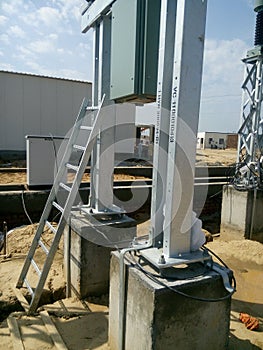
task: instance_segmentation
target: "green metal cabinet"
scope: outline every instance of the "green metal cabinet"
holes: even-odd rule
[[[145,103],[155,101],[158,61],[159,32],[160,22],[160,0],[117,0],[112,7],[112,27],[111,50],[111,81],[110,98],[118,102],[130,101]]]

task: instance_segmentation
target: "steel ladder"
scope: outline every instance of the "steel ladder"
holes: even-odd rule
[[[31,295],[31,300],[28,309],[28,314],[33,314],[37,309],[42,292],[62,235],[66,224],[68,220],[87,165],[100,128],[101,110],[104,100],[104,96],[100,104],[96,107],[89,106],[86,98],[83,101],[63,156],[51,190],[44,209],[29,251],[24,263],[21,273],[16,286],[18,289],[25,285]],[[42,267],[39,266],[34,259],[35,252],[39,245],[47,256]],[[30,266],[34,269],[38,276],[37,286],[34,289],[30,284],[27,278]],[[42,238],[44,231],[48,228],[53,232],[54,236],[50,247],[47,246]],[[54,210],[60,216],[56,227],[50,218]],[[70,184],[67,180],[68,172],[75,177]]]

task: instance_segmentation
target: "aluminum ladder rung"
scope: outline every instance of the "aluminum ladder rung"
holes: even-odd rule
[[[48,221],[46,221],[46,224],[51,231],[55,234],[57,233],[57,229]],[[53,202],[53,204],[55,207],[54,203],[55,203],[59,206],[56,202]],[[63,210],[61,207],[60,208]]]
[[[85,126],[84,125],[80,126],[81,131],[82,130],[86,130],[90,131],[94,128],[91,126]]]
[[[49,252],[49,251],[45,245],[40,239],[39,241],[39,245],[45,253],[47,256]]]
[[[31,264],[34,268],[36,272],[38,275],[39,276],[41,276],[41,271],[36,262],[34,261],[36,260],[31,259]]]
[[[33,297],[34,296],[34,292],[29,283],[27,279],[25,277],[24,282],[28,290],[32,296]]]
[[[69,192],[71,191],[71,187],[67,185],[62,182],[61,183],[60,181],[59,186]]]
[[[86,147],[85,146],[81,146],[76,144],[72,146],[74,147],[73,148],[78,150],[85,151]]]
[[[61,207],[57,202],[53,201],[52,204],[52,205],[62,213],[63,213],[64,209],[64,208]]]
[[[76,166],[69,163],[67,163],[66,166],[68,169],[71,169],[75,171],[76,173],[78,171],[79,167],[80,166]]]
[[[82,104],[70,137],[68,141],[67,146],[56,175],[55,179],[40,220],[33,240],[26,258],[16,286],[17,288],[21,288],[25,284],[32,296],[28,311],[28,314],[33,314],[37,309],[42,292],[58,247],[68,219],[81,183],[82,178],[91,155],[92,150],[95,143],[95,135],[99,129],[100,117],[100,113],[105,96],[105,94],[99,106],[96,109],[88,107],[87,99]],[[27,279],[27,274],[32,264],[39,276],[36,287],[32,288]],[[46,260],[39,267],[33,259],[38,245],[42,248],[46,254]],[[61,219],[56,227],[51,224],[48,220],[54,207],[62,213]],[[52,241],[48,249],[41,239],[47,227],[55,234]],[[81,129],[88,130],[86,145],[85,147],[76,145]],[[63,207],[57,203],[57,196],[60,188],[67,190],[68,194]],[[90,109],[95,110],[93,126],[86,126],[82,125],[87,114]],[[73,182],[68,186],[64,180],[67,169],[73,169],[76,173]],[[84,151],[78,165],[69,164],[76,149]]]

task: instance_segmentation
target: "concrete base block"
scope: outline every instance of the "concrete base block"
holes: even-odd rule
[[[263,218],[262,214],[263,210],[263,191],[257,191],[255,196],[254,190],[240,191],[236,190],[233,186],[224,186],[223,191],[222,209],[221,218],[221,233],[225,230],[233,230],[233,239],[241,238],[245,238],[263,242]]]
[[[100,220],[91,218],[78,212],[72,212],[70,224],[66,226],[64,234],[64,272],[69,285],[80,298],[84,298],[91,295],[101,295],[109,292],[109,281],[110,259],[111,251],[115,249],[115,245],[119,244],[127,247],[132,240],[136,235],[136,228],[133,220],[124,215],[121,218],[112,220]]]
[[[124,333],[124,350],[131,350],[194,350],[202,350],[207,349],[220,350],[227,349],[229,333],[231,297],[219,302],[202,302],[177,294],[169,289],[154,282],[142,272],[130,265],[126,265]],[[200,264],[191,264],[191,272],[200,276],[193,279],[176,280],[172,281],[163,280],[171,286],[189,295],[210,299],[221,297],[228,294],[224,288],[221,276],[212,271],[202,275],[204,267]],[[119,252],[114,252],[111,259],[110,292],[109,337],[109,345],[112,350],[118,349],[119,323],[119,292],[120,288],[119,273]],[[152,269],[146,264],[142,263],[148,271]],[[227,272],[232,273],[224,268]]]

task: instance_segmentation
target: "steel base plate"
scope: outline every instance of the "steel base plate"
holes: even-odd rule
[[[160,269],[176,266],[184,264],[187,264],[199,262],[204,262],[212,259],[208,252],[206,251],[201,250],[201,249],[197,251],[188,253],[180,254],[176,257],[170,258],[164,256],[163,254],[163,250],[162,249],[154,248],[148,248],[150,249],[143,250],[139,253],[153,265]]]

